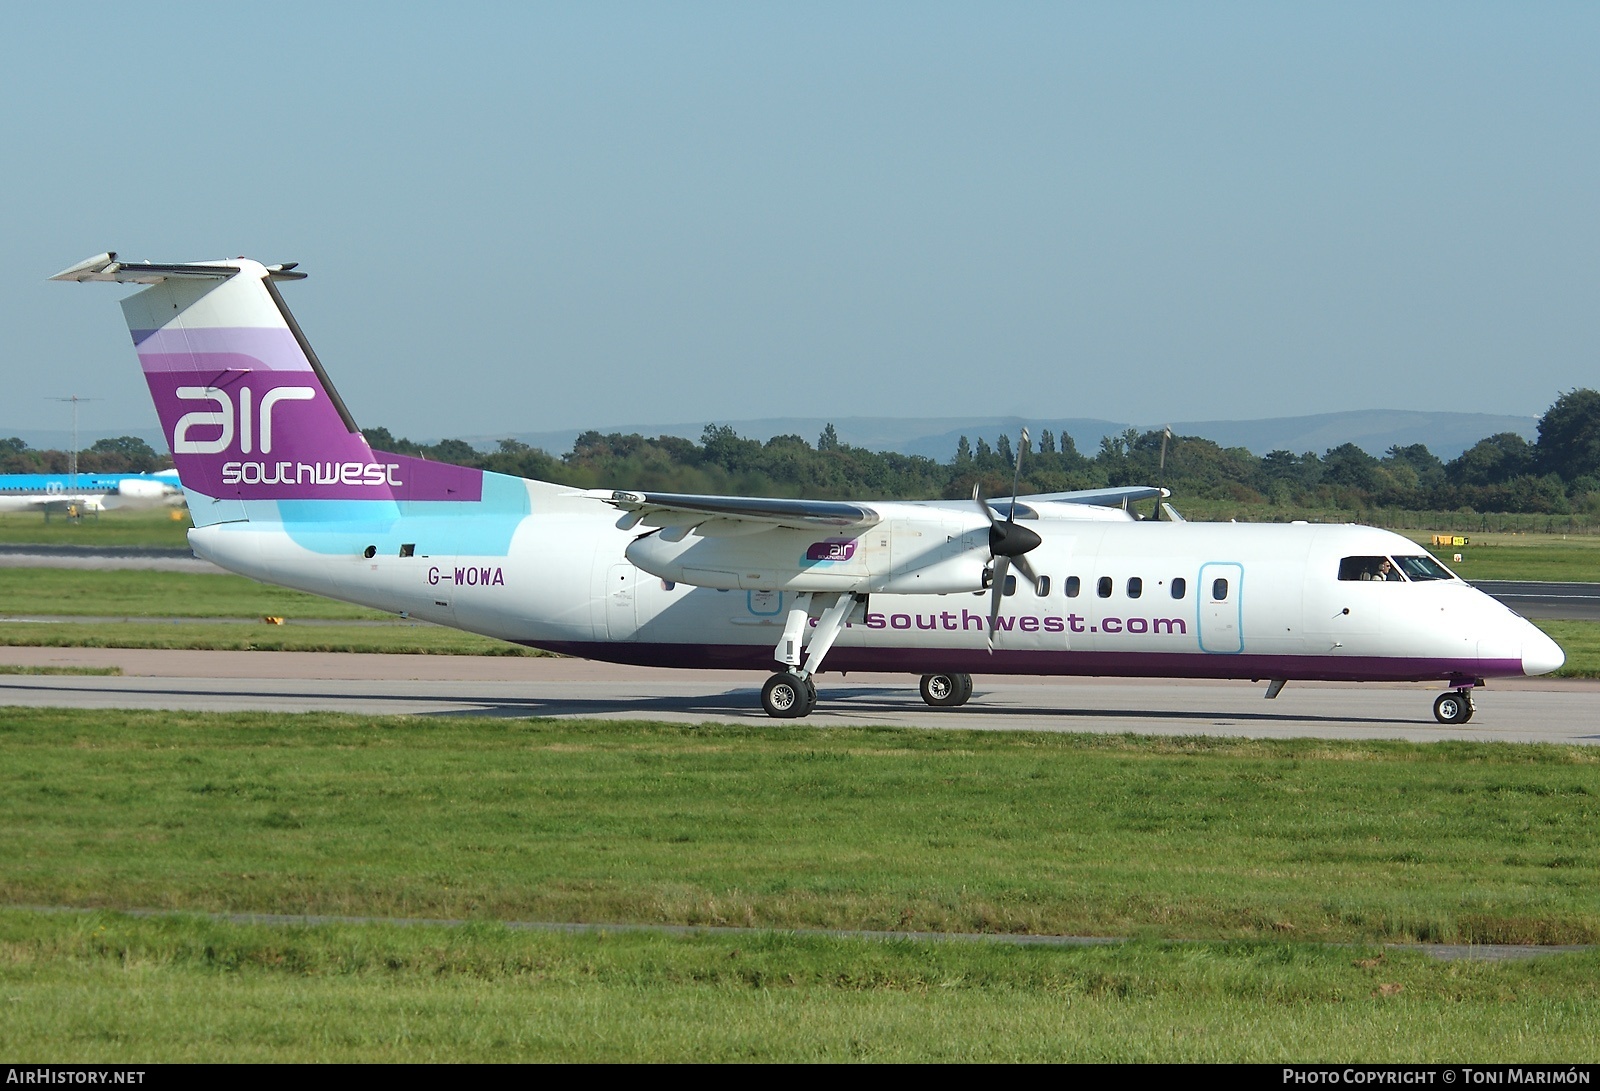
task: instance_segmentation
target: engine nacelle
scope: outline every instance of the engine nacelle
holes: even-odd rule
[[[124,478],[117,483],[117,492],[119,496],[127,499],[149,501],[158,501],[165,497],[170,490],[165,482],[152,478],[131,478]]]
[[[626,557],[637,567],[664,580],[717,589],[822,592],[946,594],[981,590],[989,561],[986,524],[979,530],[970,520],[935,518],[889,521],[864,529],[832,536],[780,527],[731,537],[718,533],[708,537],[676,527],[642,536],[627,546]]]
[[[817,533],[776,528],[767,531],[734,537],[710,537],[661,531],[638,538],[627,547],[626,557],[634,566],[666,580],[715,589],[841,592],[870,591],[871,569],[863,539],[834,538],[819,540]]]

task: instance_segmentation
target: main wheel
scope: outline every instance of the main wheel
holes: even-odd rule
[[[1453,725],[1466,723],[1471,719],[1474,709],[1470,696],[1464,691],[1453,691],[1441,695],[1435,700],[1433,708],[1435,717],[1440,723]]]
[[[965,703],[971,697],[972,685],[970,675],[955,673],[936,673],[922,676],[920,682],[920,690],[923,700],[929,705],[935,707],[956,707]]]
[[[781,672],[771,676],[763,686],[761,697],[762,704],[768,715],[777,718],[797,718],[807,716],[816,704],[816,691],[809,678],[802,679],[791,672]]]

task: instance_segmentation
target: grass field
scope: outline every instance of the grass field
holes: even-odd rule
[[[1600,622],[1552,620],[1539,619],[1532,622],[1558,643],[1566,653],[1566,661],[1562,668],[1555,672],[1553,677],[1600,678]]]
[[[1600,942],[1600,854],[1592,834],[1600,796],[1600,754],[1588,748],[1184,739],[873,729],[690,727],[592,722],[7,710],[0,719],[0,903],[421,916],[1019,932],[1208,938],[1506,942]]]
[[[0,1040],[29,1060],[576,1059],[1589,1060],[1600,1045],[1600,957],[1593,953],[1511,964],[1446,963],[1371,946],[1381,941],[1597,942],[1600,755],[1586,748],[1237,740],[488,720],[0,710],[0,904],[468,918],[468,927],[250,926],[203,920],[0,911]],[[784,935],[541,934],[509,931],[494,922],[517,919],[1089,934],[1139,937],[1127,946],[1064,950]]]
[[[1408,536],[1435,555],[1452,570],[1466,580],[1538,580],[1564,582],[1600,582],[1600,535],[1563,537],[1554,535],[1514,534],[1471,534],[1467,546],[1435,547],[1430,544],[1431,535],[1406,532]],[[1456,553],[1462,554],[1462,562],[1452,559]]]
[[[0,645],[18,646],[162,649],[513,656],[541,656],[549,653],[466,632],[418,623],[400,623],[371,627],[320,625],[206,622],[128,622],[40,624],[0,622]]]
[[[36,1061],[1067,1061],[1590,1062],[1600,1048],[1600,959],[1594,953],[1499,964],[1436,961],[1418,953],[1284,943],[1171,945],[1143,942],[1112,948],[1042,949],[963,943],[884,942],[782,934],[676,937],[624,932],[599,936],[512,932],[487,923],[460,928],[368,926],[261,927],[207,920],[0,913],[0,1037],[12,1055]]]
[[[42,514],[30,512],[0,512],[0,544],[68,545],[94,547],[147,547],[188,548],[187,531],[192,525],[185,509],[178,509],[180,518],[173,520],[172,509],[114,510],[97,516],[89,515],[75,522],[54,514],[47,523]]]
[[[119,676],[123,673],[121,667],[54,666],[40,665],[24,665],[0,663],[0,675],[44,675],[67,676]]]
[[[141,570],[103,570],[36,568],[0,568],[0,606],[10,617],[31,615],[226,618],[275,616],[305,619],[393,619],[395,615],[280,587],[270,586],[239,575]]]

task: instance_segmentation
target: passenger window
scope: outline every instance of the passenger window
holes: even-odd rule
[[[1015,574],[1007,574],[1004,581],[1003,594],[1006,596],[1011,596],[1015,594],[1017,585],[1017,580]]]
[[[1186,594],[1186,580],[1181,577],[1173,579],[1171,586],[1171,595],[1173,599],[1180,600],[1184,598]]]
[[[1100,577],[1097,582],[1097,595],[1101,598],[1108,598],[1112,595],[1113,583],[1111,577]]]
[[[1050,591],[1051,579],[1048,575],[1042,575],[1038,577],[1038,582],[1036,588],[1036,592],[1039,597],[1047,597]]]
[[[1142,593],[1142,578],[1138,577],[1130,577],[1127,583],[1127,596],[1131,599],[1136,599],[1141,597]]]
[[[1075,576],[1071,576],[1066,579],[1065,584],[1065,595],[1069,598],[1075,598],[1079,596],[1081,588],[1081,582],[1079,577]]]
[[[1228,581],[1224,578],[1218,578],[1214,580],[1212,588],[1212,599],[1216,601],[1225,601],[1228,596],[1229,588]]]

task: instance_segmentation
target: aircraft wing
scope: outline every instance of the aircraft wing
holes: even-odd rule
[[[71,507],[86,511],[98,511],[104,509],[104,496],[100,494],[41,494],[7,499],[11,502],[7,506],[15,505],[20,508],[32,508],[53,511],[65,511]]]
[[[871,508],[857,503],[820,500],[734,497],[707,495],[616,491],[591,494],[626,513],[618,525],[626,529],[641,524],[659,527],[698,525],[713,520],[746,525],[751,532],[772,527],[841,529],[870,527],[880,521],[880,516]]]

